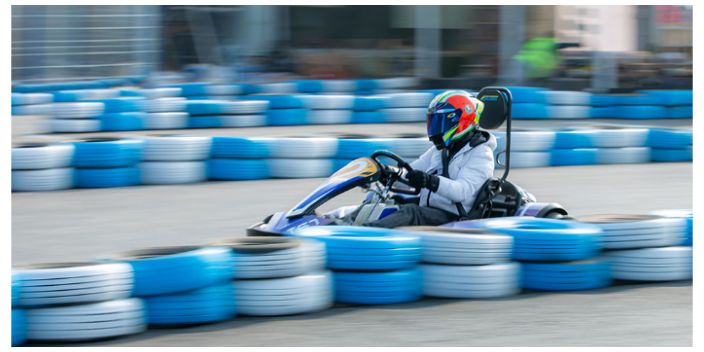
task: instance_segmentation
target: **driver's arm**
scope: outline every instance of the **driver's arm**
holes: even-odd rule
[[[429,149],[422,155],[416,160],[410,163],[411,168],[415,170],[418,170],[425,171],[429,168],[433,150],[436,148],[432,147]]]

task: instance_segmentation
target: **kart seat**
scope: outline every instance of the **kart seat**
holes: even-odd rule
[[[505,180],[501,183],[501,179],[493,177],[486,181],[482,186],[476,198],[471,210],[466,214],[469,219],[477,219],[512,216],[515,215],[519,208],[521,203],[521,197],[520,193],[515,185],[509,181]]]

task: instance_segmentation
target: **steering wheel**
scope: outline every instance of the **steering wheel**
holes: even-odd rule
[[[401,178],[400,174],[390,172],[380,165],[382,165],[378,158],[381,156],[387,157],[395,161],[399,169],[404,169],[408,172],[413,171],[413,170],[409,163],[405,161],[402,157],[392,152],[385,150],[378,150],[373,153],[370,158],[380,166],[379,168],[382,175],[381,179],[386,180],[386,182],[382,181],[383,184],[387,186],[390,181],[391,183],[390,191],[396,193],[412,195],[416,195],[420,194],[421,189],[412,188],[406,179]],[[393,183],[397,182],[397,181],[410,187],[412,189],[399,188],[393,187]]]

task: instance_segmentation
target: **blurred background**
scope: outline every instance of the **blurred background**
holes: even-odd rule
[[[604,6],[319,6],[56,6],[12,5],[12,79],[14,84],[34,84],[81,80],[91,80],[179,71],[190,72],[194,80],[222,80],[257,83],[296,79],[344,79],[410,76],[422,78],[421,88],[432,89],[460,88],[477,90],[490,84],[523,85],[561,90],[585,90],[597,92],[654,88],[692,89],[692,6],[644,6],[638,5]]]

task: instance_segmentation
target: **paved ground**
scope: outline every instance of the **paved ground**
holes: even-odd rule
[[[692,346],[692,281],[658,284],[619,285],[605,289],[573,293],[527,293],[512,298],[489,300],[425,300],[416,303],[370,308],[340,307],[316,314],[281,318],[238,318],[230,322],[179,329],[159,329],[131,337],[79,345],[140,346]],[[113,251],[148,246],[199,243],[210,238],[244,235],[244,228],[275,211],[288,209],[317,186],[322,179],[272,180],[241,182],[221,182],[176,186],[147,186],[99,190],[72,190],[42,193],[12,193],[12,264],[35,262],[88,260]],[[638,213],[667,208],[692,208],[692,163],[565,167],[512,170],[509,179],[534,193],[539,200],[559,202],[574,215],[605,213]],[[362,194],[352,190],[328,207],[359,203]]]

